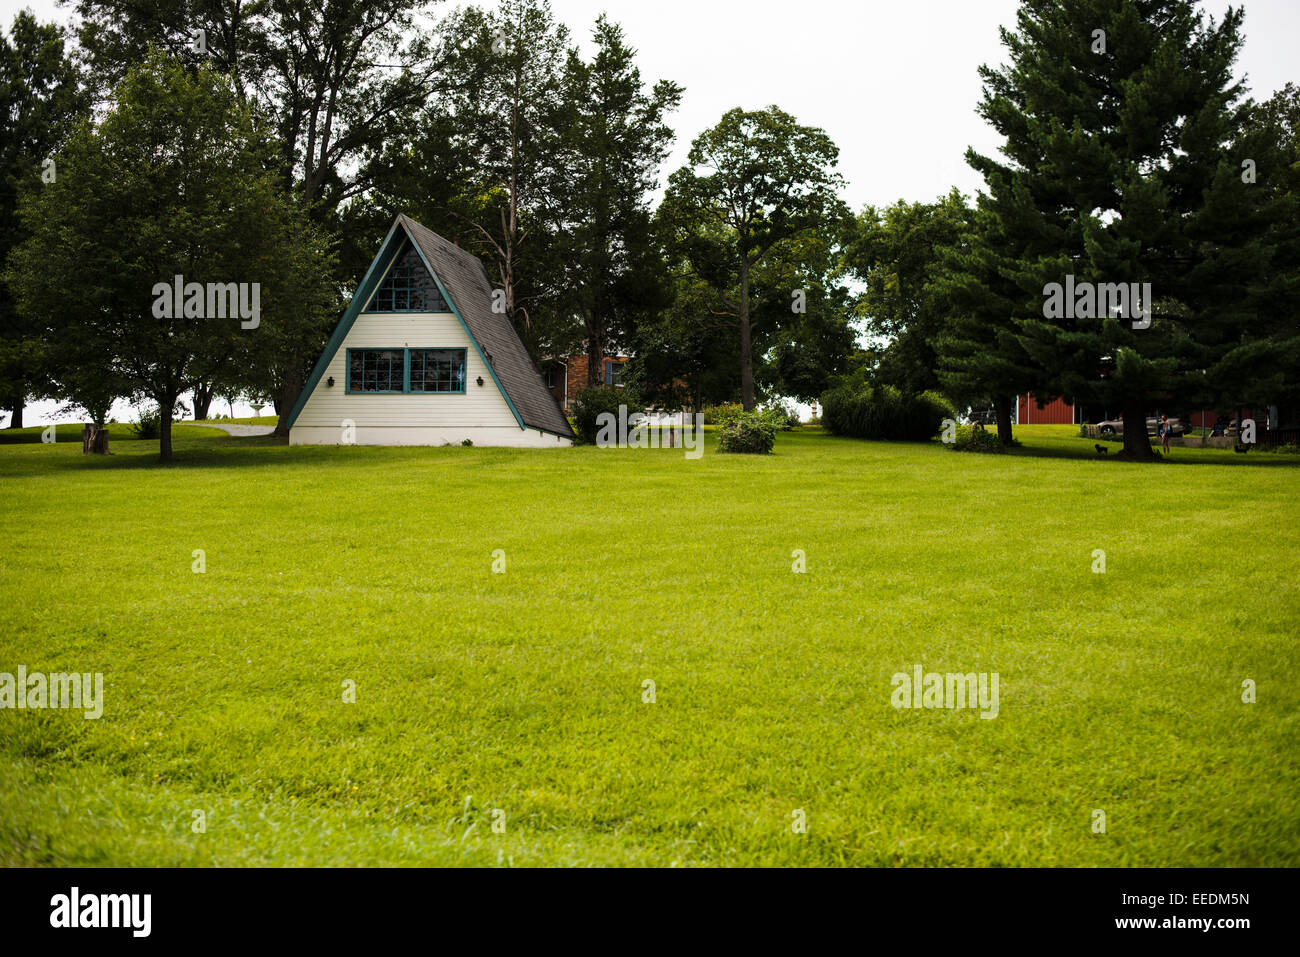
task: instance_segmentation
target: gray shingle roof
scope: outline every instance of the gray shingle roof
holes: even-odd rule
[[[398,220],[417,245],[447,291],[466,326],[491,364],[494,373],[526,426],[569,438],[574,435],[553,394],[548,389],[508,316],[492,310],[493,289],[481,260],[404,215],[399,215]]]

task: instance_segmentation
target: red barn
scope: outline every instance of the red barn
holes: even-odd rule
[[[1081,423],[1081,408],[1068,400],[1053,397],[1040,409],[1038,403],[1038,397],[1030,393],[1018,396],[1017,403],[1017,424],[1027,425],[1042,424],[1072,425]]]

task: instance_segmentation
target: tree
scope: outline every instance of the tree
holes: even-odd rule
[[[1271,207],[1271,225],[1264,241],[1274,254],[1260,293],[1260,306],[1250,327],[1242,329],[1237,348],[1223,351],[1207,371],[1211,386],[1207,405],[1217,409],[1278,407],[1279,422],[1283,427],[1300,425],[1300,89],[1291,83],[1268,100],[1253,106],[1240,134],[1239,154],[1251,159],[1259,202]]]
[[[775,247],[754,272],[751,335],[755,358],[755,378],[758,391],[766,397],[785,396],[808,402],[816,401],[827,389],[832,379],[844,373],[859,334],[852,324],[852,298],[844,281],[842,238],[836,234],[848,221],[837,221],[802,233]]]
[[[731,401],[739,394],[739,361],[736,337],[730,322],[713,315],[717,294],[712,287],[685,268],[678,268],[670,277],[671,296],[668,306],[638,323],[632,338],[631,359],[624,377],[646,401],[665,408],[674,408],[687,404],[697,413],[707,405]]]
[[[1006,247],[997,218],[986,208],[987,198],[981,195],[979,208],[968,212],[963,231],[939,251],[939,261],[930,285],[936,298],[943,306],[948,318],[935,342],[940,387],[952,401],[968,406],[993,404],[999,441],[1008,447],[1013,441],[1012,412],[1018,395],[1041,386],[1042,374],[1023,347],[1012,318],[1022,302],[1022,289],[1001,272],[1003,259],[996,250]]]
[[[445,69],[420,24],[420,17],[438,0],[325,0],[311,4],[282,0],[77,0],[81,41],[95,75],[108,90],[156,44],[191,69],[210,68],[229,77],[239,100],[267,119],[276,136],[274,163],[285,187],[296,186],[315,222],[339,235],[341,215],[349,203],[373,187],[371,157],[416,126],[415,117]],[[286,435],[288,416],[329,333],[329,317],[322,315],[323,324],[297,346],[277,356],[272,393],[281,416],[277,434]],[[354,281],[350,257],[334,278],[340,287]]]
[[[747,410],[754,409],[756,395],[751,322],[751,286],[754,270],[779,244],[841,218],[846,213],[836,194],[843,181],[835,171],[839,151],[823,130],[799,125],[793,117],[774,106],[762,111],[747,112],[737,108],[726,113],[719,124],[693,141],[686,166],[673,173],[663,205],[694,270],[715,289],[720,310],[733,316],[739,333],[742,402]]]
[[[97,126],[85,120],[66,142],[58,181],[22,195],[19,215],[30,236],[13,254],[7,278],[23,312],[38,322],[70,384],[70,398],[90,408],[105,388],[124,387],[157,403],[161,419],[160,451],[164,461],[172,458],[171,420],[178,397],[198,383],[255,379],[260,358],[317,326],[334,297],[329,278],[332,265],[327,239],[285,193],[275,169],[273,141],[260,130],[228,80],[205,68],[192,71],[162,55],[153,54],[139,67],[128,71],[115,93],[111,109]]]
[[[25,235],[17,219],[17,198],[20,187],[37,188],[47,179],[57,179],[59,171],[59,146],[89,104],[72,58],[65,53],[63,33],[56,24],[39,24],[28,11],[18,12],[8,36],[0,35],[0,268]],[[43,370],[43,347],[35,327],[16,309],[13,297],[6,285],[0,281],[0,407],[12,411],[8,427],[21,429],[26,398],[33,393],[46,391]]]
[[[547,0],[504,0],[497,9],[485,11],[470,6],[453,14],[441,23],[439,53],[447,78],[438,96],[429,101],[421,125],[430,132],[413,147],[422,156],[444,149],[459,160],[450,183],[433,178],[450,201],[427,220],[432,227],[450,233],[489,262],[489,272],[501,292],[503,309],[535,356],[545,349],[560,318],[551,312],[559,298],[562,263],[555,241],[561,220],[560,195],[567,172],[561,131],[562,89],[569,35],[566,27],[556,21]],[[399,138],[388,154],[409,154],[410,148]]]
[[[950,307],[934,278],[943,266],[944,250],[958,244],[967,230],[968,210],[960,193],[955,190],[933,203],[909,203],[901,200],[883,210],[869,205],[859,215],[844,254],[845,264],[864,285],[854,310],[870,336],[889,342],[880,358],[876,380],[912,395],[940,388],[939,362],[936,345],[947,329]]]
[[[1225,390],[1247,387],[1228,372],[1255,340],[1277,251],[1271,241],[1283,210],[1270,194],[1244,182],[1240,133],[1249,111],[1231,71],[1241,40],[1242,11],[1230,9],[1221,21],[1205,20],[1190,0],[1150,0],[1140,3],[1093,0],[1031,0],[1019,11],[1016,31],[1002,30],[1011,63],[1001,69],[981,68],[985,93],[979,111],[1005,139],[1002,160],[968,153],[989,188],[981,207],[996,221],[985,234],[995,243],[996,273],[1019,287],[1005,325],[1041,373],[1040,390],[1123,411],[1126,454],[1152,460],[1144,420],[1157,405],[1183,407]],[[1080,283],[1079,299],[1066,305],[1059,292]],[[1150,296],[1121,298],[1121,291],[1142,290],[1149,283]]]
[[[658,172],[674,136],[664,117],[679,105],[683,88],[663,80],[647,92],[635,63],[635,52],[626,44],[621,28],[601,14],[592,30],[596,54],[586,63],[575,49],[570,51],[564,73],[562,125],[568,174],[561,190],[560,208],[565,227],[562,240],[568,297],[583,320],[588,360],[588,386],[598,386],[603,362],[612,341],[627,340],[637,316],[653,314],[666,293],[664,265],[655,244],[649,195],[658,187]]]

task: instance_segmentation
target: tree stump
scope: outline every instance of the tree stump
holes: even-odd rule
[[[92,424],[83,427],[83,454],[107,454],[109,435],[107,429],[100,428]]]

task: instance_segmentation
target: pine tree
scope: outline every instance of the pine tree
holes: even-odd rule
[[[1011,312],[1002,323],[1038,371],[1037,389],[1122,411],[1126,450],[1132,457],[1152,459],[1145,416],[1159,406],[1182,410],[1229,390],[1246,390],[1224,360],[1255,337],[1273,266],[1277,223],[1285,211],[1243,176],[1240,133],[1250,109],[1231,73],[1241,42],[1242,11],[1230,9],[1221,21],[1203,17],[1189,0],[1024,0],[1015,31],[1001,31],[1011,62],[1001,69],[981,68],[985,92],[979,111],[1005,139],[1004,160],[967,154],[988,185],[980,205],[989,218],[993,273],[1009,282]],[[1142,290],[1151,289],[1144,302],[1120,297],[1120,288]],[[1082,291],[1074,302],[1062,301],[1071,284]]]
[[[576,50],[570,51],[564,74],[562,128],[567,175],[559,200],[566,227],[560,240],[567,279],[565,300],[582,316],[588,360],[588,386],[600,385],[604,359],[614,342],[629,340],[637,315],[654,313],[654,304],[664,302],[668,293],[666,272],[655,241],[650,196],[659,185],[658,172],[673,140],[673,132],[664,119],[680,102],[682,87],[664,80],[648,90],[644,87],[633,49],[626,44],[622,29],[602,14],[593,28],[594,55],[588,63]]]
[[[946,308],[948,317],[936,343],[939,381],[946,396],[963,404],[991,403],[995,411],[999,441],[1005,446],[1013,442],[1012,411],[1018,395],[1033,389],[1040,376],[1008,317],[1014,316],[1019,299],[1019,288],[999,272],[1000,258],[995,250],[1005,244],[996,217],[984,207],[968,213],[966,226],[956,241],[941,249],[941,267],[930,284],[938,301]]]

